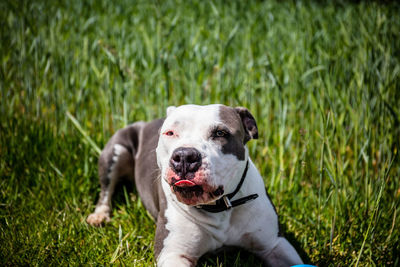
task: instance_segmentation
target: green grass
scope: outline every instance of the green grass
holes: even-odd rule
[[[261,138],[249,143],[250,153],[263,176],[284,228],[307,254],[312,262],[321,266],[369,266],[400,265],[400,162],[398,153],[400,136],[400,5],[395,3],[362,2],[254,1],[121,1],[7,1],[0,2],[0,265],[109,265],[148,266],[154,264],[152,245],[155,227],[135,193],[121,193],[115,207],[112,222],[104,228],[89,227],[84,220],[93,209],[99,193],[97,178],[97,146],[101,148],[116,130],[135,120],[149,120],[163,116],[168,105],[221,103],[248,107],[257,119]],[[218,259],[211,257],[203,265],[252,266],[255,258],[232,255]],[[75,118],[81,129],[67,116],[68,112]]]

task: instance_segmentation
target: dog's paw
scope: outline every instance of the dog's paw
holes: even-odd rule
[[[99,213],[94,213],[90,214],[86,220],[87,223],[93,226],[99,227],[103,225],[105,223],[110,222],[111,219],[110,218],[108,214],[103,212],[97,212]]]

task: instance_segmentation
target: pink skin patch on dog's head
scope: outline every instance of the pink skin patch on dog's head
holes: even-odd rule
[[[209,184],[209,172],[204,170],[204,168],[201,168],[195,173],[193,178],[189,179],[182,178],[177,174],[169,167],[166,172],[166,180],[170,186],[171,190],[176,196],[179,201],[187,205],[193,205],[206,204],[214,201],[222,195],[224,191],[222,186],[214,186]]]

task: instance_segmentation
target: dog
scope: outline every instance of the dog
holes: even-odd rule
[[[99,176],[101,188],[100,196],[94,212],[88,216],[87,221],[90,225],[99,226],[110,220],[111,200],[116,184],[124,177],[135,181],[136,188],[144,205],[157,223],[154,250],[157,266],[195,266],[199,258],[204,254],[225,246],[240,247],[255,254],[270,266],[287,266],[302,264],[302,260],[291,244],[280,234],[277,213],[266,192],[262,177],[249,157],[246,144],[249,140],[258,138],[258,128],[254,118],[247,108],[239,107],[235,108],[217,104],[204,106],[188,105],[167,107],[167,117],[149,122],[137,122],[117,131],[104,148],[99,159]]]

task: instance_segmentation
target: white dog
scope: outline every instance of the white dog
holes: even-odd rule
[[[258,138],[258,131],[255,119],[245,107],[234,108],[221,105],[198,106],[193,104],[178,107],[168,107],[166,118],[147,123],[138,122],[118,131],[110,140],[102,152],[99,162],[101,193],[95,212],[88,217],[87,222],[93,225],[99,225],[110,219],[111,199],[116,183],[123,177],[135,180],[137,190],[144,205],[157,222],[155,241],[155,255],[158,266],[195,266],[199,258],[208,251],[212,251],[224,246],[234,246],[243,248],[259,256],[269,266],[288,266],[302,263],[300,257],[288,241],[279,234],[278,217],[272,204],[266,193],[262,177],[248,156],[247,141]]]

